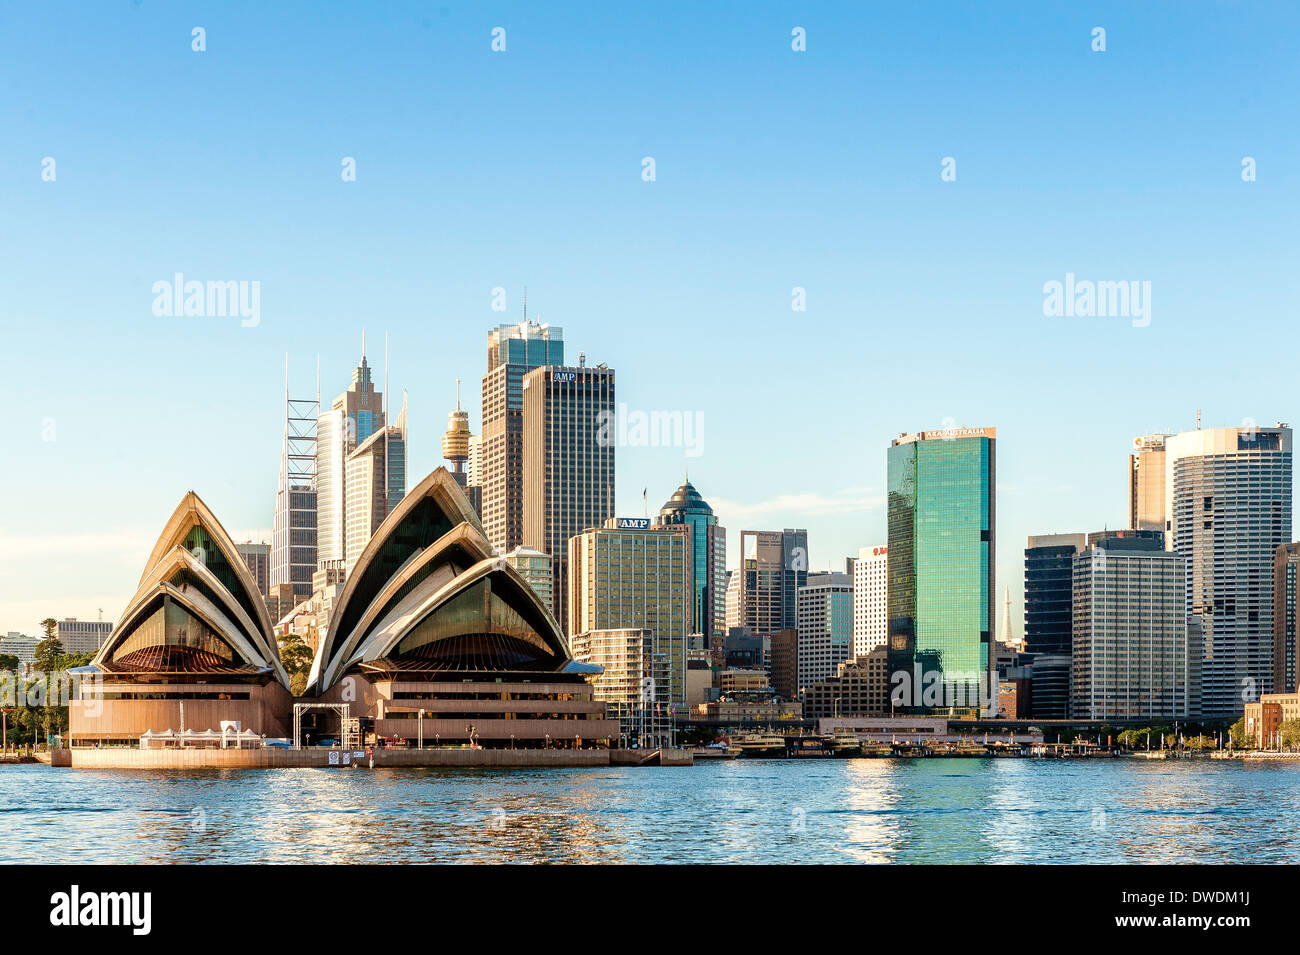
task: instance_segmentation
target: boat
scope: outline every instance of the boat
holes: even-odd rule
[[[842,733],[822,737],[822,744],[826,751],[836,757],[858,756],[862,754],[863,747],[861,740],[851,734]]]
[[[740,754],[740,750],[724,742],[716,742],[693,748],[692,752],[695,759],[736,759]]]
[[[741,756],[748,758],[783,758],[787,755],[785,737],[771,733],[754,733],[738,737],[733,744],[738,750]]]

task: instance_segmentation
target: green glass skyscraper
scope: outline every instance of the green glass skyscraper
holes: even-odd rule
[[[703,649],[712,648],[714,640],[722,641],[725,637],[726,531],[719,525],[713,510],[688,480],[681,485],[660,509],[659,522],[666,525],[681,524],[690,526],[692,544],[693,634],[703,635]]]
[[[995,609],[995,459],[996,429],[955,428],[901,435],[888,449],[888,659],[894,709],[901,712],[978,712],[996,700],[996,682],[990,688],[991,649]]]

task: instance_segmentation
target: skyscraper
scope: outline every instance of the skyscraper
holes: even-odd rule
[[[892,676],[902,670],[912,682],[903,708],[911,711],[955,708],[978,709],[981,692],[988,695],[993,663],[991,651],[995,611],[995,429],[957,428],[900,435],[888,450],[889,669]]]
[[[1086,546],[1085,534],[1029,535],[1024,555],[1025,569],[1025,594],[1023,648],[1026,653],[1049,655],[1070,655],[1072,651],[1073,569],[1075,555]],[[1066,718],[1063,711],[1058,718]]]
[[[583,634],[596,631],[642,629],[652,633],[654,653],[664,655],[669,668],[669,699],[685,703],[686,640],[692,624],[691,557],[692,546],[690,528],[678,525],[651,527],[649,519],[611,519],[602,526],[585,529],[568,540],[567,564],[570,568],[567,630],[572,641]]]
[[[259,592],[264,598],[269,592],[270,586],[269,579],[271,548],[268,543],[255,543],[250,540],[236,545],[239,553],[243,559],[258,586]]]
[[[395,426],[379,428],[347,455],[345,466],[344,522],[345,526],[344,567],[349,574],[378,527],[404,496],[405,482],[405,452],[406,408],[405,403]]]
[[[522,378],[523,406],[523,545],[537,549],[552,556],[556,617],[564,627],[567,620],[567,568],[569,539],[587,528],[598,528],[614,515],[615,477],[615,442],[607,439],[603,424],[615,411],[615,372],[604,365],[589,367],[582,364],[572,368],[545,366],[530,371]]]
[[[853,637],[853,658],[866,657],[874,648],[885,646],[887,642],[888,554],[888,547],[884,545],[860,548],[858,557],[853,564],[853,594],[854,614]]]
[[[829,679],[837,672],[839,664],[852,659],[853,639],[853,579],[848,573],[809,573],[805,584],[796,593],[796,611],[798,642],[798,684],[801,689]]]
[[[737,599],[739,623],[757,636],[764,637],[785,629],[797,629],[796,610],[796,592],[807,582],[808,560],[807,533],[805,529],[785,529],[781,531],[742,531],[740,539],[740,566]]]
[[[270,589],[278,594],[281,585],[291,586],[295,600],[307,599],[312,593],[312,578],[317,562],[317,435],[319,412],[319,374],[315,399],[292,399],[289,394],[288,377],[288,360],[286,356],[285,375],[285,428],[282,446],[282,456],[274,515],[270,573]]]
[[[1231,719],[1241,715],[1245,704],[1272,690],[1274,677],[1273,562],[1278,547],[1291,541],[1292,513],[1292,431],[1287,425],[1264,428],[1234,427],[1191,431],[1171,436],[1166,440],[1166,493],[1173,536],[1172,549],[1186,561],[1188,612],[1200,627],[1202,638],[1202,709],[1205,719]]]
[[[1273,588],[1274,664],[1273,693],[1295,693],[1297,689],[1297,636],[1300,631],[1300,543],[1281,544],[1275,551]]]
[[[564,346],[561,327],[525,322],[499,326],[488,333],[487,371],[482,380],[482,434],[473,471],[482,490],[481,516],[486,536],[501,554],[524,544],[523,435],[523,377],[528,372],[541,366],[563,366]]]
[[[693,612],[692,633],[703,635],[703,646],[696,649],[713,649],[715,640],[719,646],[725,641],[726,532],[718,523],[712,508],[687,479],[660,509],[659,522],[665,525],[684,525],[690,528],[692,540],[692,569]]]
[[[1165,442],[1169,435],[1158,432],[1133,439],[1133,453],[1128,457],[1129,491],[1129,527],[1135,529],[1169,531],[1166,521],[1166,465]]]
[[[1164,549],[1162,536],[1108,535],[1091,543],[1073,559],[1072,718],[1093,720],[1186,719],[1199,717],[1200,648],[1189,640],[1185,601],[1184,560]]]
[[[318,561],[341,560],[346,559],[346,501],[347,461],[352,452],[385,426],[385,417],[382,393],[375,390],[371,371],[365,352],[365,337],[363,332],[361,363],[353,370],[351,385],[333,401],[331,409],[320,415],[317,434],[317,500]]]

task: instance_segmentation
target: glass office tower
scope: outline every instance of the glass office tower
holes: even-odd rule
[[[726,541],[725,529],[719,526],[713,509],[687,480],[660,509],[659,522],[666,525],[681,524],[690,526],[692,542],[693,633],[702,635],[705,648],[711,648],[715,638],[721,641],[725,635]]]
[[[981,693],[988,697],[995,601],[995,429],[957,428],[901,435],[888,450],[888,654],[892,690],[905,685],[907,693],[895,696],[895,711],[979,713]]]
[[[1030,535],[1024,554],[1025,573],[1024,622],[1024,650],[1029,653],[1051,655],[1070,655],[1072,650],[1073,573],[1074,557],[1087,546],[1085,534]],[[1064,712],[1057,718],[1066,718]]]

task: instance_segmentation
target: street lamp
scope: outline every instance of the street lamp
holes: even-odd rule
[[[417,718],[418,747],[421,751],[423,748],[423,725],[424,709],[420,709],[419,708]]]

